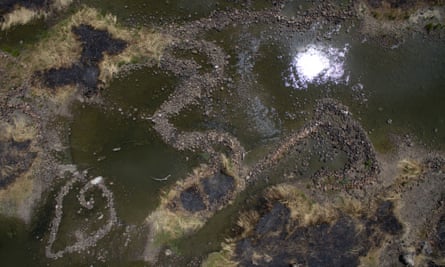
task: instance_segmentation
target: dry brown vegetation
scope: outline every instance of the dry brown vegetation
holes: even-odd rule
[[[144,29],[139,30],[124,28],[118,25],[116,17],[110,14],[104,15],[100,14],[97,10],[90,8],[83,8],[66,20],[61,22],[52,29],[46,38],[24,52],[19,58],[26,64],[27,75],[31,75],[36,71],[50,68],[67,67],[80,58],[81,47],[79,42],[71,31],[73,27],[83,24],[88,24],[97,29],[108,31],[114,38],[118,38],[126,41],[130,44],[122,53],[112,56],[106,56],[100,66],[101,71],[100,76],[101,81],[106,83],[119,71],[121,66],[127,63],[140,59],[151,60],[149,59],[159,60],[165,45],[172,40],[167,36]]]
[[[423,29],[426,23],[431,22],[437,22],[443,24],[444,20],[444,15],[443,17],[444,9],[440,6],[430,6],[421,4],[404,8],[393,8],[385,4],[377,8],[373,8],[366,3],[368,1],[357,1],[356,6],[357,14],[362,18],[362,33],[372,36],[379,36],[387,34],[391,34],[397,37],[403,34],[403,30],[415,28]]]
[[[113,77],[117,73],[127,64],[132,63],[143,63],[151,61],[158,62],[166,45],[174,39],[169,36],[157,33],[149,29],[131,29],[122,27],[118,24],[116,16],[108,14],[104,15],[100,13],[95,9],[84,7],[68,18],[62,21],[49,30],[46,36],[38,42],[25,48],[17,58],[9,60],[1,66],[6,77],[13,77],[2,83],[2,88],[10,88],[31,79],[37,71],[42,71],[46,69],[53,68],[68,67],[79,60],[82,49],[81,44],[72,32],[73,27],[83,24],[88,24],[99,30],[106,30],[115,38],[122,39],[128,43],[127,48],[121,53],[113,56],[105,55],[104,60],[99,64],[100,71],[99,80],[106,85]],[[57,97],[57,94],[65,90],[56,90],[56,96],[50,94],[45,90],[34,90],[34,95],[54,98],[54,102],[67,100],[66,93],[64,97]],[[43,89],[44,85],[38,82],[33,82],[34,88]],[[76,90],[67,90],[73,92]]]
[[[40,163],[40,159],[36,158],[29,170],[18,177],[15,182],[7,187],[0,190],[0,214],[17,217],[27,221],[29,220],[31,215],[32,197],[32,193],[41,189],[35,187],[33,176],[33,166],[38,166]],[[37,130],[34,124],[23,115],[17,115],[12,118],[12,123],[0,122],[0,142],[11,139],[17,142],[20,142],[30,140],[34,140],[37,134]],[[8,166],[1,166],[0,170],[1,172],[8,171]],[[31,146],[31,150],[38,151],[38,148]]]
[[[362,203],[358,200],[350,196],[340,196],[334,204],[335,208],[336,208],[342,211],[347,214],[357,218],[361,216],[365,211],[365,210]]]
[[[306,226],[321,222],[330,222],[336,219],[338,215],[334,208],[329,205],[321,205],[312,201],[301,191],[292,185],[282,184],[271,188],[266,191],[265,196],[270,202],[278,201],[280,202],[289,208],[292,220],[298,222],[298,226]]]
[[[18,25],[22,25],[26,24],[35,19],[40,18],[45,18],[49,15],[54,11],[59,11],[65,8],[71,4],[73,0],[55,0],[48,10],[40,9],[38,10],[30,9],[23,7],[19,7],[4,16],[4,21],[0,25],[0,30],[6,30],[14,26]]]
[[[144,260],[151,262],[156,262],[158,254],[162,246],[170,244],[171,242],[195,231],[204,225],[205,221],[202,217],[196,216],[192,216],[177,211],[175,212],[170,211],[166,206],[162,205],[159,208],[149,215],[145,221],[150,230],[150,233],[145,246],[144,256]]]
[[[149,241],[146,247],[145,256],[149,262],[154,260],[150,256],[157,253],[153,252],[159,250],[161,246],[166,244],[185,235],[193,233],[204,225],[207,220],[214,214],[215,210],[206,209],[198,212],[190,212],[182,208],[179,198],[180,194],[184,190],[193,186],[199,187],[202,179],[214,176],[222,167],[223,172],[235,178],[235,192],[241,191],[244,187],[244,183],[239,180],[238,175],[229,159],[221,154],[221,166],[210,166],[203,164],[195,169],[184,179],[178,181],[167,191],[162,195],[159,207],[147,217],[146,222],[151,229]],[[206,265],[209,266],[220,266],[218,265]],[[214,255],[215,258],[220,256]],[[230,264],[223,266],[231,266]],[[215,260],[212,257],[211,261]]]
[[[17,142],[29,140],[33,140],[37,134],[37,130],[32,122],[23,115],[17,115],[12,118],[12,122],[8,123],[0,121],[0,140],[12,139]]]
[[[420,163],[414,160],[408,159],[404,159],[400,161],[399,161],[397,165],[398,168],[400,172],[400,176],[403,178],[407,178],[410,179],[418,177],[422,174],[423,170],[423,168]]]
[[[270,204],[278,202],[284,205],[290,210],[290,222],[287,227],[303,227],[325,222],[329,223],[335,220],[338,216],[337,208],[332,205],[327,204],[322,206],[308,198],[303,192],[293,185],[287,184],[280,184],[267,189],[264,193],[264,197]],[[236,242],[241,239],[246,238],[253,232],[261,216],[257,210],[249,210],[240,214],[237,221],[237,225],[243,229],[240,235],[232,239],[228,239],[222,245],[222,250],[209,255],[203,266],[224,266],[224,264],[231,264],[236,267],[236,263],[232,260],[235,254],[234,250]],[[254,254],[252,260],[260,262],[268,261],[271,257],[266,254]],[[360,209],[355,202],[349,199],[345,200],[339,206],[345,207],[354,206],[353,211]],[[289,233],[294,230],[288,229]]]
[[[204,267],[234,267],[239,265],[238,263],[232,260],[231,259],[231,258],[234,253],[234,245],[230,245],[223,243],[221,251],[217,252],[210,253],[206,259],[204,261],[201,266]]]
[[[255,210],[252,210],[241,213],[237,221],[237,225],[243,229],[243,232],[241,236],[243,238],[247,236],[247,234],[254,230],[256,224],[260,218],[260,214],[256,211]]]

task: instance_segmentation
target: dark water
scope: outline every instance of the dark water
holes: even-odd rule
[[[280,38],[267,24],[251,26],[232,26],[220,32],[207,33],[203,38],[218,43],[230,57],[227,72],[232,81],[223,85],[224,89],[214,93],[213,102],[189,107],[172,121],[182,130],[200,130],[217,129],[229,132],[238,138],[248,152],[246,163],[252,165],[269,151],[277,140],[303,125],[310,117],[316,100],[325,97],[335,97],[351,108],[355,118],[360,121],[379,151],[390,150],[389,134],[409,134],[434,149],[443,149],[445,145],[445,104],[445,50],[442,43],[414,36],[408,38],[395,49],[384,48],[373,42],[363,40],[353,28],[349,34],[345,32],[346,25],[329,40],[316,41],[317,31],[329,32],[335,29],[316,27],[308,32],[297,33],[291,38]],[[91,177],[102,175],[114,194],[116,211],[122,225],[140,226],[149,213],[157,207],[161,191],[183,177],[205,159],[199,154],[179,152],[163,142],[148,122],[140,117],[152,114],[173,91],[179,80],[155,67],[136,71],[113,81],[102,93],[105,101],[103,106],[77,103],[73,108],[73,118],[69,121],[71,130],[70,145],[72,160],[80,169],[88,169]],[[243,6],[235,1],[139,1],[97,1],[83,0],[79,2],[117,15],[122,23],[158,25],[172,21],[185,22],[208,16],[212,11]],[[41,230],[37,233],[19,221],[2,217],[0,221],[0,257],[9,266],[34,266],[46,263],[53,266],[86,265],[92,261],[91,257],[75,253],[59,260],[45,260],[44,249],[47,232]],[[343,64],[345,75],[350,78],[337,84],[331,82],[309,83],[306,89],[297,89],[286,85],[290,65],[299,50],[310,45],[327,46],[340,49],[349,46]],[[250,189],[236,200],[234,204],[216,215],[196,236],[177,241],[186,259],[219,249],[219,244],[227,234],[240,206],[245,205],[247,196],[259,192],[269,184],[265,183]],[[38,41],[48,28],[48,22],[39,21],[28,26],[17,27],[0,34],[0,49],[20,52],[20,39],[26,44]],[[119,257],[110,257],[106,265],[133,266],[137,257],[127,252],[120,252],[113,243],[121,233],[122,226],[99,244],[107,251],[123,254]],[[282,13],[292,16],[298,7],[307,8],[307,1],[289,1]],[[63,236],[74,230],[76,223],[65,219],[62,223],[60,247],[66,241]],[[269,1],[254,1],[246,5],[255,10],[270,6]],[[74,192],[66,201],[66,210],[74,209],[78,205]],[[277,177],[286,171],[285,163],[274,171]],[[42,220],[53,213],[49,207],[36,221]],[[217,117],[202,115],[209,106]],[[319,169],[321,163],[313,158],[312,169]],[[154,180],[167,176],[169,181],[161,182]],[[331,162],[333,169],[339,162]],[[40,227],[49,227],[49,221]],[[341,155],[336,160],[342,163]]]
[[[117,116],[112,116],[102,113],[99,109],[88,107],[79,111],[72,125],[71,147],[73,159],[81,168],[90,169],[90,173],[94,176],[104,176],[113,182],[113,190],[115,194],[117,210],[123,220],[134,223],[141,223],[152,209],[158,205],[160,190],[185,175],[196,162],[192,155],[180,153],[163,143],[146,122],[135,121]],[[159,182],[154,179],[170,176],[167,182]]]

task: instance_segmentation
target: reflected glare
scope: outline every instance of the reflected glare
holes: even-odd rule
[[[286,86],[298,89],[306,89],[309,83],[321,84],[331,82],[337,84],[342,82],[347,83],[350,77],[345,77],[344,64],[345,56],[348,51],[349,46],[347,45],[341,49],[330,47],[309,45],[302,51],[298,53],[293,59],[289,68],[289,75],[286,79]]]

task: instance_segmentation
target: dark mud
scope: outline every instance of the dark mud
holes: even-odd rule
[[[201,211],[205,209],[205,205],[203,201],[203,199],[200,193],[198,188],[194,187],[191,187],[181,192],[180,197],[182,205],[186,210],[192,212],[196,212]]]
[[[286,222],[290,219],[290,211],[287,207],[280,203],[275,203],[271,211],[267,213],[259,220],[255,230],[256,234],[261,235],[273,235],[285,229]]]
[[[327,223],[323,223],[312,227],[295,229],[295,232],[288,237],[292,242],[284,245],[287,248],[271,262],[273,266],[286,266],[286,263],[290,264],[302,264],[308,266],[358,266],[359,261],[358,257],[362,256],[366,253],[367,243],[357,230],[352,218],[345,216],[331,225]],[[293,248],[292,243],[297,244]],[[298,252],[293,254],[293,250]]]
[[[99,63],[103,60],[104,54],[115,55],[121,52],[129,45],[124,41],[120,39],[113,38],[110,33],[104,30],[96,29],[89,25],[82,24],[72,28],[72,33],[76,35],[82,45],[82,50],[79,62],[74,63],[71,67],[53,68],[37,74],[42,77],[44,84],[48,87],[53,89],[61,86],[70,85],[76,85],[83,89],[83,94],[86,96],[91,96],[97,93],[98,89],[102,83],[98,78],[100,73]]]
[[[383,232],[393,235],[399,234],[403,231],[403,227],[397,218],[395,217],[394,212],[394,204],[390,201],[383,201],[378,207],[376,214],[376,219],[373,223],[377,224]]]
[[[0,141],[0,166],[2,166],[0,174],[0,190],[5,188],[9,185],[13,183],[18,176],[27,171],[33,162],[37,155],[37,153],[29,151],[31,144],[30,140],[18,142],[11,139],[7,141]]]
[[[45,85],[51,88],[54,88],[67,85],[71,85],[76,84],[83,87],[85,91],[84,93],[87,94],[93,93],[93,90],[95,90],[98,84],[99,70],[98,66],[85,65],[78,63],[68,68],[50,69],[44,72]]]
[[[214,176],[203,180],[201,182],[204,191],[208,196],[209,201],[211,205],[216,205],[221,204],[226,196],[229,195],[229,192],[235,189],[235,179],[221,172]]]
[[[401,226],[388,206],[392,206],[392,202],[384,202],[370,218],[363,218],[363,216],[351,215],[337,209],[335,219],[323,219],[308,225],[302,225],[298,220],[292,219],[290,208],[280,202],[266,200],[255,209],[261,214],[258,220],[251,226],[253,230],[247,233],[247,237],[241,239],[236,242],[233,260],[239,262],[239,266],[360,266],[360,257],[365,256],[372,247],[380,245],[386,233],[394,236],[401,233],[401,228],[396,231],[387,231],[388,222],[381,218],[383,220],[372,221],[374,217],[384,216],[394,218],[393,225]],[[372,224],[377,223],[377,228]]]
[[[97,63],[103,60],[104,54],[105,53],[109,55],[115,55],[123,51],[127,46],[127,44],[124,40],[113,38],[110,33],[104,30],[96,29],[89,25],[82,24],[78,26],[73,28],[72,31],[78,38],[82,44],[82,51],[81,55],[80,62],[87,65]]]
[[[176,188],[178,191],[179,196],[173,199],[168,206],[173,211],[181,207],[185,210],[191,213],[198,213],[204,211],[210,214],[222,208],[231,200],[236,196],[235,192],[239,190],[237,183],[234,177],[228,175],[222,170],[219,169],[215,171],[211,170],[207,170],[208,173],[214,173],[210,175],[201,174],[197,176],[189,177],[188,184],[189,185]]]

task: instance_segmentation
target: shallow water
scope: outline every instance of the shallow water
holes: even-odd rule
[[[211,32],[202,37],[215,42],[230,56],[227,72],[231,80],[215,93],[211,103],[189,107],[171,121],[184,131],[216,129],[226,131],[237,137],[248,152],[245,163],[252,165],[268,152],[278,139],[299,128],[309,119],[317,99],[328,97],[336,98],[349,107],[355,118],[360,121],[378,150],[383,152],[391,148],[389,137],[391,133],[411,135],[435,149],[445,149],[445,106],[442,101],[445,97],[445,50],[441,42],[427,41],[420,36],[409,37],[395,49],[384,48],[355,34],[345,32],[346,24],[328,40],[317,41],[317,32],[331,32],[337,27],[320,29],[319,25],[304,33],[297,33],[289,38],[281,37],[266,25],[234,26],[219,32]],[[104,105],[77,103],[73,108],[73,117],[70,121],[70,146],[72,161],[82,170],[87,169],[91,177],[104,176],[107,184],[114,194],[116,211],[122,226],[99,244],[106,251],[116,251],[111,242],[117,240],[124,226],[141,226],[147,215],[157,207],[161,191],[183,177],[207,157],[201,153],[179,152],[163,142],[144,116],[150,116],[173,91],[178,82],[177,78],[156,68],[148,68],[135,71],[126,76],[114,80],[102,93]],[[240,6],[230,1],[139,1],[99,1],[81,0],[81,4],[89,5],[114,14],[125,23],[161,25],[167,21],[189,21],[208,16],[214,10]],[[57,266],[75,262],[83,265],[91,262],[91,257],[75,254],[54,261],[44,259],[44,242],[36,241],[40,236],[20,223],[3,217],[0,221],[0,255],[5,262],[20,266],[30,266],[37,257],[42,262]],[[239,197],[234,204],[216,215],[196,236],[178,241],[178,248],[182,249],[185,260],[219,249],[219,244],[229,232],[238,208],[244,206],[248,195],[258,192],[270,184],[263,181]],[[289,72],[297,70],[291,67],[299,52],[310,46],[332,47],[334,52],[345,51],[342,60],[343,73],[337,83],[335,79],[308,79],[303,86],[292,86],[288,83],[290,75],[295,79],[301,78]],[[46,30],[47,24],[38,22],[30,26],[18,27],[0,35],[0,48],[16,49],[19,40],[30,42],[38,40],[40,34]],[[110,256],[107,265],[133,266],[136,256],[122,252],[122,256]],[[291,158],[271,172],[274,177],[269,183],[277,183],[295,159]],[[307,1],[289,1],[282,13],[292,16],[300,5],[302,9],[307,8]],[[75,219],[62,221],[61,235],[67,234],[75,228]],[[73,192],[65,207],[68,212],[79,206]],[[310,171],[317,171],[323,163],[315,155],[311,160]],[[340,154],[327,166],[334,169],[343,163],[345,156]],[[266,2],[259,1],[251,7],[258,10],[268,6]],[[209,108],[216,117],[204,115]],[[167,182],[155,180],[168,176]],[[37,221],[53,212],[47,211]],[[59,246],[66,241],[63,236]],[[298,177],[310,176],[309,172]],[[321,64],[329,64],[322,58]],[[49,221],[41,227],[49,227]]]
[[[25,49],[27,44],[33,43],[37,41],[45,35],[45,33],[49,28],[43,20],[37,20],[29,24],[15,27],[6,31],[0,31],[0,49],[9,53],[17,57],[23,49]]]
[[[77,111],[72,125],[71,146],[73,160],[82,169],[89,169],[89,173],[93,176],[103,176],[113,183],[112,187],[115,194],[117,211],[121,219],[127,222],[136,224],[142,222],[150,211],[158,205],[160,190],[171,184],[176,180],[183,177],[197,161],[192,156],[185,153],[180,153],[163,143],[150,127],[149,123],[125,118],[118,112],[113,115],[105,114],[98,109],[88,106]],[[155,181],[156,178],[161,178],[170,176],[166,182]]]

